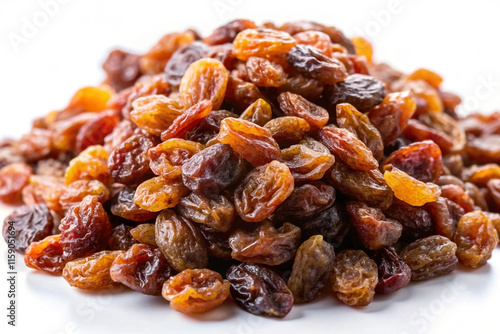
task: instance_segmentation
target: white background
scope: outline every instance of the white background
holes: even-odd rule
[[[406,73],[420,67],[431,68],[444,76],[444,87],[463,96],[462,112],[480,111],[491,112],[500,106],[500,22],[498,15],[500,8],[497,1],[389,1],[315,0],[299,1],[257,0],[109,1],[59,1],[57,6],[45,7],[44,3],[55,3],[55,0],[30,1],[0,0],[0,137],[17,137],[29,130],[30,120],[66,104],[75,90],[82,86],[96,84],[104,78],[100,67],[109,50],[117,46],[140,53],[145,51],[167,32],[193,27],[205,35],[219,25],[235,18],[250,18],[259,23],[270,19],[279,23],[293,20],[308,19],[338,26],[348,35],[365,35],[374,42],[376,59],[389,62]],[[134,332],[163,333],[180,331],[229,333],[294,332],[317,329],[339,333],[408,333],[481,332],[498,329],[498,311],[500,304],[500,253],[497,248],[493,262],[471,274],[461,270],[451,275],[427,282],[416,284],[392,295],[377,298],[373,304],[363,309],[354,309],[341,305],[332,298],[303,307],[295,307],[291,314],[283,320],[257,318],[241,311],[231,304],[204,316],[187,317],[170,310],[166,301],[130,292],[109,292],[105,298],[93,293],[82,293],[71,288],[61,279],[31,272],[27,275],[19,256],[19,327],[14,330],[5,325],[6,284],[4,276],[6,264],[5,244],[1,241],[0,295],[0,318],[2,333],[85,333]],[[31,23],[40,25],[30,35],[25,28]],[[20,44],[12,43],[12,39],[24,38]],[[43,14],[44,8],[49,8],[50,16]]]

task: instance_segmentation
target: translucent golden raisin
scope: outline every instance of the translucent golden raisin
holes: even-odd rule
[[[252,56],[269,57],[287,53],[290,49],[296,45],[296,42],[288,33],[270,29],[261,28],[259,29],[247,29],[239,33],[233,41],[233,52],[238,59],[245,61]]]

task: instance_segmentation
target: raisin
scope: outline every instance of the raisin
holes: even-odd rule
[[[500,179],[500,167],[498,164],[494,164],[490,164],[480,165],[473,165],[469,167],[463,171],[463,177],[465,181],[471,182],[480,187],[485,187],[490,179]]]
[[[464,190],[464,189],[456,185],[451,184],[447,185],[441,186],[441,196],[446,198],[461,206],[465,213],[469,212],[474,211],[475,203]]]
[[[15,150],[27,161],[32,162],[38,161],[45,158],[49,157],[53,151],[52,142],[52,135],[51,131],[44,129],[38,129],[34,128],[28,134],[21,137],[14,145]]]
[[[124,224],[120,224],[113,229],[111,236],[108,242],[109,249],[114,250],[119,250],[126,251],[135,244],[138,242],[132,237],[131,233],[132,227]]]
[[[142,72],[150,74],[161,73],[164,69],[168,61],[176,50],[186,45],[188,45],[194,42],[195,38],[191,31],[187,31],[180,33],[171,33],[164,36],[144,55],[140,58],[140,68]]]
[[[381,294],[385,294],[394,292],[403,288],[409,284],[412,276],[412,272],[410,268],[396,252],[393,247],[387,247],[382,249],[381,249],[374,252],[372,258],[376,262],[378,269],[378,283],[375,288],[375,292]]]
[[[477,268],[484,265],[491,257],[492,253],[499,241],[498,234],[493,225],[490,218],[485,213],[478,211],[474,211],[463,215],[457,226],[456,232],[454,236],[454,241],[457,246],[457,256],[459,261],[464,265],[471,268]]]
[[[180,176],[170,177],[164,177],[160,176],[149,179],[138,186],[134,195],[134,203],[138,205],[141,209],[153,212],[158,212],[164,209],[175,207],[181,198],[189,193],[189,189],[183,184]]]
[[[327,209],[332,206],[336,198],[335,188],[320,181],[316,181],[311,183],[302,185],[295,187],[293,191],[285,201],[277,207],[274,213],[276,218],[283,221],[293,221],[299,219],[305,219],[313,216]]]
[[[461,218],[465,213],[463,209],[457,204],[445,198],[441,197],[435,202],[427,203],[426,208],[429,212],[433,221],[435,229],[436,234],[444,236],[451,240],[453,240],[457,225]]]
[[[132,102],[133,109],[130,114],[131,121],[139,127],[152,135],[159,136],[163,133],[162,132],[170,127],[176,118],[183,114],[183,107],[175,100],[168,98],[163,95],[149,95],[151,96],[140,97]]]
[[[421,182],[402,171],[391,165],[387,165],[385,169],[384,177],[389,187],[394,191],[394,195],[399,199],[413,206],[421,206],[429,202],[433,202],[437,200],[441,194],[441,190],[437,185],[430,183],[425,183]]]
[[[36,165],[35,172],[36,175],[45,176],[51,176],[60,178],[63,177],[67,168],[67,164],[65,161],[61,161],[49,158],[50,159],[46,159],[38,161]]]
[[[366,306],[372,302],[376,287],[378,283],[378,272],[376,263],[372,260],[362,250],[345,250],[336,255],[333,267],[332,282],[332,289],[338,299],[350,306]]]
[[[329,148],[332,154],[344,162],[350,167],[356,170],[363,170],[361,171],[372,170],[378,168],[378,163],[373,154],[367,146],[352,133],[348,130],[329,126],[323,128],[319,131],[318,135],[322,143]]]
[[[119,123],[116,126],[113,130],[109,135],[105,137],[104,142],[104,148],[110,155],[117,147],[134,134],[134,126],[129,120],[124,120]]]
[[[298,117],[290,116],[280,117],[273,119],[266,123],[264,127],[270,131],[271,135],[276,142],[282,147],[287,147],[298,143],[310,129],[309,124],[303,119]]]
[[[242,219],[248,222],[259,222],[264,220],[271,216],[275,209],[292,193],[294,186],[294,182],[292,174],[286,165],[277,161],[273,161],[265,165],[256,168],[249,172],[245,178],[236,189],[234,195],[234,203],[237,212]]]
[[[424,141],[422,142],[414,143],[399,149],[386,158],[382,164],[382,166],[388,165],[390,164],[406,173],[416,179],[423,182],[432,182],[436,183],[443,172],[443,164],[441,151],[438,145],[431,141]]]
[[[102,146],[97,145],[95,146],[90,146],[71,161],[65,173],[65,184],[68,185],[76,181],[83,180],[91,181],[96,180],[108,185],[110,179],[110,175],[108,171],[108,154]]]
[[[204,149],[203,145],[199,143],[187,140],[174,138],[175,139],[170,139],[148,150],[149,164],[152,171],[157,175],[166,176],[174,176],[180,174],[182,166],[190,157]]]
[[[119,254],[112,263],[110,270],[110,275],[112,280],[122,284],[136,291],[149,295],[160,295],[163,285],[174,273],[174,271],[158,248],[143,244],[136,244],[125,252]]]
[[[272,110],[270,105],[263,99],[258,99],[253,103],[241,114],[240,118],[247,121],[254,123],[260,126],[263,126],[272,119]]]
[[[302,45],[307,45],[315,48],[319,50],[323,54],[328,57],[330,57],[332,52],[331,40],[328,35],[320,31],[316,31],[306,31],[295,34],[293,37],[297,42],[297,44]]]
[[[324,85],[316,79],[308,78],[299,74],[289,75],[288,77],[283,84],[283,85],[278,88],[280,92],[288,92],[300,95],[306,99],[313,101],[319,99],[322,95],[324,89]]]
[[[123,253],[123,251],[101,251],[90,256],[75,260],[66,263],[62,275],[67,282],[72,286],[82,289],[93,290],[108,288],[116,284],[110,277],[110,269],[113,262],[117,256]]]
[[[429,236],[434,233],[433,223],[431,216],[423,207],[418,207],[412,206],[402,201],[396,199],[388,209],[383,212],[388,217],[397,221],[401,224],[403,228],[401,238],[402,241],[413,241],[417,239]]]
[[[444,236],[433,235],[426,238],[420,239],[412,243],[402,250],[401,256],[411,269],[412,273],[411,279],[415,281],[425,280],[450,273],[451,271],[455,270],[458,262],[456,254],[457,250],[457,245]]]
[[[319,296],[330,278],[333,268],[335,253],[333,246],[323,240],[322,235],[315,235],[308,239],[301,245],[296,253],[291,274],[287,284],[293,295],[295,303],[307,303],[312,301]]]
[[[73,206],[77,205],[88,195],[97,197],[100,203],[104,203],[108,200],[110,196],[110,192],[106,186],[101,182],[97,180],[87,181],[89,180],[80,180],[71,183],[70,185],[66,186],[59,198],[59,202],[63,210],[68,210]]]
[[[200,225],[199,229],[204,238],[208,253],[210,257],[227,260],[231,260],[231,256],[232,250],[229,244],[229,238],[231,233],[231,229],[227,232],[214,232],[211,228],[207,227],[205,229],[205,225]]]
[[[371,206],[378,207],[384,210],[388,208],[392,204],[393,198],[393,192],[386,182],[381,172],[377,169],[366,171],[358,171],[350,168],[340,161],[336,161],[326,175],[327,180],[335,189],[347,197],[362,202],[364,202]]]
[[[233,76],[229,76],[226,92],[224,100],[226,102],[230,105],[234,107],[237,112],[241,112],[247,108],[253,103],[259,99],[263,99],[264,96],[257,86],[252,83],[245,81]]]
[[[61,232],[60,243],[64,252],[64,256],[67,260],[71,260],[91,255],[106,248],[108,240],[112,232],[112,228],[106,212],[95,196],[88,196],[83,199],[81,203],[71,208],[61,222],[59,228]]]
[[[111,97],[113,93],[109,87],[105,86],[88,86],[80,89],[74,94],[69,103],[66,109],[70,110],[74,110],[95,112],[99,112],[105,110],[107,106],[107,103]]]
[[[213,109],[216,110],[220,107],[224,98],[228,81],[228,71],[220,61],[215,59],[205,58],[192,63],[188,68],[182,78],[180,85],[179,90],[184,107],[189,108],[207,99],[211,101],[213,106]]]
[[[225,232],[229,230],[236,216],[234,205],[225,197],[223,195],[213,196],[210,198],[194,193],[192,193],[186,197],[181,198],[176,208],[179,213],[184,217],[194,222],[205,225],[218,232]]]
[[[436,143],[440,148],[443,154],[447,154],[452,151],[453,145],[453,139],[444,133],[440,131],[434,129],[415,119],[408,120],[407,126],[404,131],[404,135],[409,139],[413,141],[421,141],[430,140]]]
[[[106,82],[118,92],[133,85],[141,74],[139,66],[140,56],[116,49],[111,51],[102,66],[107,75]]]
[[[401,235],[403,229],[401,223],[395,220],[386,217],[380,209],[372,208],[363,203],[357,202],[347,202],[346,207],[351,223],[358,233],[359,236],[365,247],[374,250],[393,245],[397,242]]]
[[[165,67],[166,81],[167,79],[168,83],[174,86],[179,86],[181,82],[182,77],[190,65],[196,61],[197,61],[207,56],[208,49],[205,44],[198,42],[194,42],[179,48],[174,52]]]
[[[373,48],[370,42],[366,38],[361,36],[359,36],[351,38],[351,42],[353,43],[356,53],[357,54],[365,57],[368,63],[371,64],[372,62],[373,52]]]
[[[8,245],[12,245],[15,250],[23,254],[28,247],[33,242],[39,241],[51,235],[52,230],[54,226],[54,220],[47,206],[41,203],[40,205],[24,206],[18,208],[5,218],[3,225],[2,232],[4,239]],[[15,242],[11,243],[13,239]]]
[[[121,217],[125,219],[134,221],[139,222],[143,222],[151,220],[156,218],[157,214],[143,209],[138,205],[134,201],[135,194],[137,189],[133,187],[124,187],[114,195],[112,199],[111,209],[111,213],[116,216]]]
[[[487,135],[479,138],[475,138],[467,142],[466,151],[468,157],[473,160],[479,163],[500,163],[500,135]]]
[[[229,111],[223,110],[213,110],[195,127],[190,131],[188,135],[188,139],[199,142],[199,143],[206,144],[217,136],[220,130],[221,123],[223,119],[230,117],[236,118],[239,116]]]
[[[460,127],[457,121],[455,121],[452,117],[447,115],[443,113],[427,113],[427,114],[419,116],[418,120],[422,122],[425,125],[451,139],[452,145],[450,149],[451,152],[461,152],[465,148],[466,142],[466,136],[464,131]],[[449,152],[443,149],[447,153]]]
[[[350,225],[349,220],[346,216],[345,208],[343,203],[337,203],[335,205],[321,212],[313,217],[298,221],[295,223],[301,228],[302,234],[302,238],[305,239],[309,238],[315,235],[322,235],[325,241],[332,244],[333,246],[339,248],[350,229]]]
[[[232,43],[235,37],[242,31],[248,29],[253,29],[258,28],[253,21],[242,19],[237,19],[219,27],[213,31],[211,35],[203,39],[203,42],[209,45],[217,45],[227,43]]]
[[[209,197],[219,194],[225,189],[235,184],[243,176],[244,170],[243,162],[240,156],[228,145],[219,143],[209,147],[195,154],[182,165],[182,178],[185,185],[192,191]]]
[[[299,95],[288,92],[283,92],[278,97],[278,101],[281,109],[286,116],[294,116],[302,118],[309,123],[312,132],[321,128],[327,124],[329,119],[329,114],[325,109],[307,100],[303,97]]]
[[[25,186],[28,185],[31,176],[33,172],[31,168],[27,164],[23,163],[14,163],[6,166],[0,169],[0,201],[7,203],[14,203],[18,202],[21,198],[22,191]]]
[[[254,57],[250,57],[246,63],[246,68],[248,76],[251,82],[260,87],[278,87],[282,85],[286,77],[282,66],[269,60],[264,58]]]
[[[61,235],[51,235],[40,241],[33,242],[26,250],[24,258],[24,261],[27,267],[38,270],[43,271],[52,275],[60,276],[67,261],[63,255],[63,248],[60,239]]]
[[[119,122],[119,118],[114,112],[110,111],[106,111],[101,113],[94,118],[85,123],[79,130],[76,139],[75,145],[76,152],[81,152],[91,146],[104,144],[105,137],[112,133],[112,132]]]
[[[357,111],[355,107],[347,103],[341,103],[336,105],[336,117],[338,126],[348,130],[354,134],[370,149],[373,154],[375,159],[379,161],[382,159],[384,151],[384,147],[381,135],[375,127],[371,123],[368,117],[364,114]]]
[[[172,138],[184,138],[188,132],[198,125],[212,110],[212,102],[209,100],[205,100],[193,105],[182,114],[174,120],[170,126],[166,130],[161,133],[161,139],[165,141]]]
[[[440,75],[427,69],[421,68],[419,68],[410,74],[407,78],[409,80],[422,80],[426,82],[436,89],[439,89],[440,84],[442,83],[443,79]]]
[[[229,297],[230,291],[230,286],[229,281],[222,279],[222,276],[218,273],[208,269],[187,269],[176,275],[171,277],[163,284],[162,295],[166,300],[170,301],[170,307],[177,311],[184,313],[201,313],[209,311],[220,305]]]
[[[155,224],[143,223],[145,224],[141,224],[134,228],[130,230],[130,233],[134,239],[138,241],[139,243],[146,244],[157,247],[155,236]]]
[[[156,221],[155,239],[158,246],[167,259],[170,264],[176,271],[180,272],[186,269],[193,269],[206,267],[208,263],[208,256],[206,247],[202,236],[193,223],[186,219],[178,216],[171,210],[164,210],[158,217]]]
[[[63,178],[51,176],[42,176],[34,175],[30,177],[30,184],[23,189],[23,200],[27,205],[36,204],[46,204],[50,210],[57,212],[62,212],[62,207],[60,203],[60,198],[65,190]]]
[[[391,93],[386,96],[381,103],[369,111],[368,116],[373,125],[378,129],[383,139],[384,145],[387,145],[396,139],[405,129],[409,121],[413,115],[416,109],[416,102],[411,92],[407,91],[401,92]],[[363,110],[357,107],[356,104],[352,104],[360,111],[363,112]]]
[[[118,146],[109,156],[109,171],[114,181],[120,183],[128,185],[137,185],[150,178],[153,174],[149,166],[148,150],[157,144],[156,140],[152,137],[144,134],[137,134],[130,137]]]
[[[139,98],[148,96],[153,95],[163,95],[168,96],[172,90],[169,84],[166,79],[166,75],[160,74],[158,75],[146,75],[141,77],[130,90],[127,94],[127,100],[125,104],[121,110],[122,114],[125,119],[130,119],[130,113],[133,108],[133,102]]]
[[[270,221],[266,221],[246,229],[238,229],[229,236],[229,244],[232,250],[231,257],[239,261],[264,264],[271,266],[282,264],[292,259],[300,244],[300,229],[290,223],[286,223],[278,229],[275,229]]]
[[[317,141],[314,145],[321,145],[325,150],[321,151],[308,147],[306,141],[303,144],[293,145],[283,150],[282,149],[280,161],[289,167],[295,182],[318,180],[322,178],[327,171],[327,170],[331,168],[335,161],[334,156],[330,154],[329,150]]]
[[[386,95],[385,85],[379,80],[371,76],[360,74],[353,74],[343,78],[345,80],[338,82],[331,82],[332,85],[325,88],[324,97],[328,105],[334,108],[341,103],[349,103],[362,113],[368,112],[383,102]]]
[[[294,70],[304,76],[316,79],[325,84],[331,85],[342,81],[349,77],[344,65],[337,59],[326,56],[317,49],[313,47],[305,45],[297,45],[290,50],[287,55],[287,60]]]
[[[291,292],[279,275],[270,269],[262,265],[247,263],[231,266],[227,271],[226,276],[230,283],[230,293],[240,307],[253,314],[260,315],[264,315],[283,318],[289,313],[293,305],[294,299]]]
[[[269,57],[285,54],[296,45],[295,40],[287,33],[269,29],[260,28],[258,29],[247,29],[240,32],[235,38],[233,42],[233,52],[238,59],[246,61],[252,56]]]
[[[217,138],[221,143],[231,145],[232,149],[242,156],[246,160],[252,164],[258,166],[268,163],[280,157],[280,150],[278,145],[271,135],[270,131],[253,123],[241,119],[231,118],[227,118],[222,121],[220,131]]]
[[[51,128],[52,136],[52,144],[54,149],[61,151],[75,151],[77,138],[79,131],[86,123],[96,118],[97,117],[96,113],[88,113],[82,113],[68,119],[56,120]]]

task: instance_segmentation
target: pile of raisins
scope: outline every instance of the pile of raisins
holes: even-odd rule
[[[145,294],[163,296],[174,310],[189,313],[205,312],[219,306],[229,297],[249,313],[284,318],[295,304],[310,303],[327,291],[349,306],[366,306],[376,295],[394,292],[411,283],[451,273],[460,264],[474,269],[486,264],[498,242],[500,223],[500,112],[489,115],[473,114],[461,118],[454,112],[461,98],[441,90],[442,77],[424,68],[407,75],[372,60],[372,45],[363,38],[348,39],[334,27],[311,22],[293,22],[278,26],[268,22],[260,26],[249,20],[237,20],[220,27],[203,39],[194,29],[165,35],[146,54],[138,55],[118,50],[112,51],[103,66],[107,78],[100,86],[80,88],[65,108],[34,120],[31,132],[19,139],[0,141],[0,201],[11,204],[25,203],[4,220],[3,235],[7,239],[9,222],[14,221],[17,251],[24,253],[26,266],[54,275],[62,275],[70,285],[82,289],[101,289],[120,284]]]

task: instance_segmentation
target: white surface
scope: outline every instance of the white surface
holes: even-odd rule
[[[374,42],[376,59],[388,62],[407,72],[423,66],[432,69],[445,76],[444,87],[462,95],[466,103],[462,111],[482,110],[489,113],[500,106],[500,69],[498,65],[500,52],[500,35],[499,4],[495,1],[454,2],[429,0],[411,1],[332,1],[318,0],[296,1],[259,0],[141,1],[60,1],[58,7],[52,7],[52,16],[43,23],[42,4],[56,0],[26,1],[0,0],[0,113],[10,121],[0,121],[0,137],[16,137],[29,130],[30,120],[51,110],[63,107],[78,87],[99,83],[103,76],[100,66],[108,51],[117,46],[143,53],[165,33],[193,26],[205,35],[219,25],[234,18],[249,18],[259,22],[272,20],[280,23],[293,20],[308,19],[338,26],[350,36],[364,34]],[[208,314],[197,317],[188,317],[172,311],[164,300],[128,291],[112,291],[103,297],[100,293],[85,293],[69,287],[62,279],[28,271],[18,254],[19,328],[6,327],[6,245],[0,241],[0,310],[1,333],[139,333],[294,333],[314,330],[338,333],[480,333],[497,329],[498,309],[500,305],[500,250],[496,250],[492,261],[481,269],[471,272],[460,270],[448,276],[410,286],[394,294],[376,298],[373,304],[363,309],[349,308],[330,298],[305,306],[295,307],[284,320],[255,317],[242,311],[230,303]],[[16,48],[10,41],[14,33],[21,37],[26,20],[33,22],[34,16],[43,25]]]

